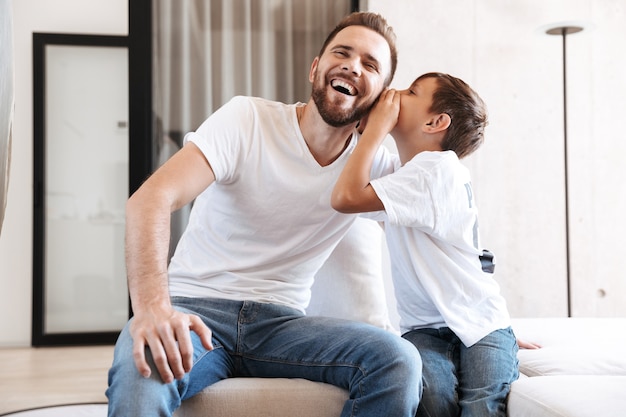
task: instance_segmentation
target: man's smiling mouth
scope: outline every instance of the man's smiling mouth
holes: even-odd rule
[[[355,88],[353,86],[346,82],[341,80],[335,79],[331,81],[331,86],[337,91],[343,94],[351,96],[355,96],[357,92]]]

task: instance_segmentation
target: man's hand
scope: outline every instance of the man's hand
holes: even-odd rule
[[[146,346],[150,349],[155,364],[164,383],[169,383],[176,379],[180,379],[191,370],[193,361],[193,347],[189,331],[194,331],[200,338],[204,347],[209,350],[213,349],[211,338],[212,334],[210,329],[206,326],[198,316],[177,311],[170,307],[167,309],[160,309],[149,313],[137,314],[133,318],[130,329],[130,333],[133,339],[133,353],[135,364],[141,375],[147,378],[151,376],[151,369],[145,358]]]

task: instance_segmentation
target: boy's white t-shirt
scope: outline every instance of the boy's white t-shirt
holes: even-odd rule
[[[473,197],[469,171],[462,165],[453,151],[439,152],[422,152],[391,174],[371,181],[372,186],[385,207],[385,230],[390,256],[394,284],[402,333],[415,329],[448,327],[469,347],[493,331],[508,327],[510,322],[505,300],[501,295],[499,287],[492,274],[483,271],[480,258],[483,253],[478,234],[477,210]]]
[[[240,96],[232,99],[207,119],[196,131],[186,135],[185,140],[197,145],[210,163],[216,178],[215,182],[196,198],[187,227],[180,240],[169,267],[170,296],[208,297],[276,303],[302,310],[308,305],[313,277],[357,217],[336,212],[330,205],[330,197],[335,183],[356,143],[356,135],[352,136],[346,150],[331,164],[323,167],[313,158],[300,131],[295,110],[299,104],[286,104],[257,98]],[[394,156],[384,151],[379,153],[372,174],[376,177],[392,171]]]

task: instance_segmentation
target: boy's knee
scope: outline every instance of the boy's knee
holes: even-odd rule
[[[395,348],[397,352],[396,356],[406,364],[412,364],[412,366],[418,369],[421,375],[422,364],[422,360],[418,350],[412,343],[400,337],[394,335],[394,340]]]
[[[382,359],[386,365],[388,371],[393,372],[395,378],[398,382],[402,381],[409,384],[411,383],[418,387],[421,393],[422,379],[422,359],[417,349],[411,343],[400,337],[390,333],[379,350],[377,349]]]
[[[403,354],[405,358],[405,362],[404,364],[407,369],[408,377],[415,378],[420,388],[421,393],[422,379],[423,374],[422,371],[422,360],[421,356],[415,346],[408,342],[403,339],[399,339],[403,342]]]

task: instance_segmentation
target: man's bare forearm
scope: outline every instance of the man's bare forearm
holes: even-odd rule
[[[152,306],[168,307],[170,305],[168,288],[167,259],[169,249],[170,229],[170,208],[163,204],[160,198],[149,190],[140,189],[128,200],[126,208],[126,263],[129,289],[133,310],[137,313]]]

